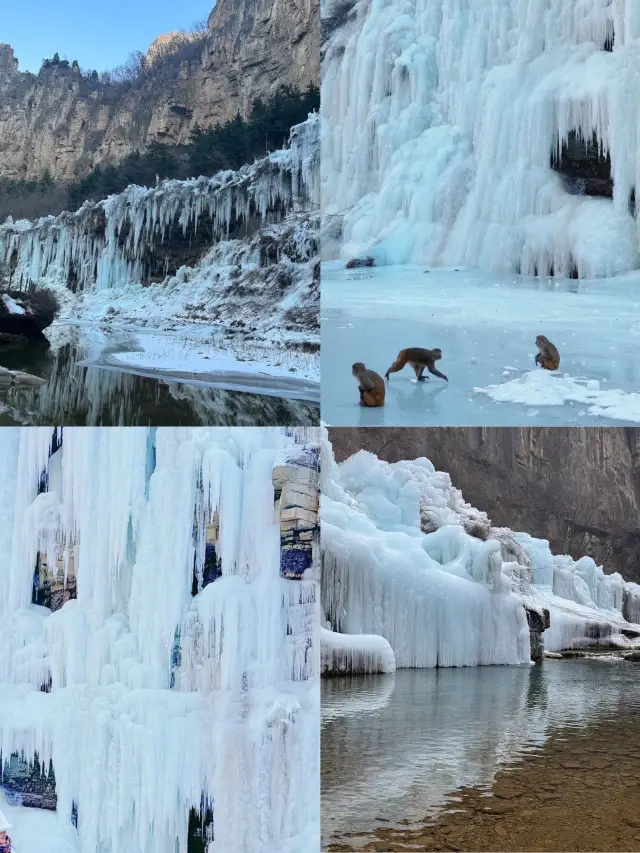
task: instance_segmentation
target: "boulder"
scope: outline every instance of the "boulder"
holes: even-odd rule
[[[7,390],[13,387],[21,388],[42,386],[46,384],[46,380],[20,371],[12,371],[0,366],[0,391]]]
[[[634,662],[640,662],[640,648],[639,650],[635,650],[624,654],[623,657],[626,660]]]
[[[19,336],[27,339],[40,338],[43,332],[53,321],[59,309],[58,300],[52,291],[42,288],[25,291],[5,289],[0,290],[0,335],[14,338]]]
[[[361,267],[372,267],[376,264],[374,258],[370,257],[364,258],[355,258],[348,261],[346,265],[346,269],[351,269]]]

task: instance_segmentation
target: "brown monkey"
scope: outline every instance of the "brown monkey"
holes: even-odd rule
[[[360,393],[360,405],[367,407],[380,407],[384,406],[385,396],[385,387],[384,382],[381,376],[373,370],[367,369],[364,363],[354,363],[352,367],[352,373],[358,382],[358,386]]]
[[[559,368],[560,358],[557,348],[543,335],[536,336],[536,345],[539,351],[535,358],[535,365],[541,365],[543,369],[552,370],[556,370]]]
[[[439,348],[432,349],[416,348],[408,348],[400,351],[396,359],[385,374],[385,378],[389,381],[389,374],[402,370],[406,364],[410,364],[416,375],[417,381],[425,381],[423,374],[425,366],[430,373],[448,381],[447,376],[440,372],[435,368],[434,363],[442,358],[442,354]]]

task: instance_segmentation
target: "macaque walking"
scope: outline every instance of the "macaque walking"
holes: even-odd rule
[[[543,335],[536,336],[536,345],[539,351],[535,357],[535,364],[540,365],[543,369],[550,370],[556,370],[559,368],[560,358],[557,348]]]
[[[380,375],[374,371],[366,368],[365,363],[354,363],[352,367],[352,373],[358,382],[358,386],[360,394],[360,405],[367,407],[380,407],[384,406],[385,398],[385,388],[384,381]]]
[[[423,374],[425,368],[432,374],[448,381],[448,377],[435,368],[434,363],[442,358],[442,354],[439,348],[432,349],[416,348],[408,348],[400,351],[395,361],[386,372],[385,377],[388,381],[390,373],[399,372],[408,364],[412,367],[415,373],[417,381],[425,381]]]

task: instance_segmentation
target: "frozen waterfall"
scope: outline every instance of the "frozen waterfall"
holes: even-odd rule
[[[527,663],[533,658],[535,627],[528,622],[538,623],[546,649],[555,650],[603,644],[621,648],[640,643],[640,585],[624,581],[619,573],[607,575],[588,555],[576,561],[567,555],[552,555],[547,541],[493,526],[486,514],[470,506],[445,472],[438,472],[427,458],[389,464],[362,450],[330,470],[322,495],[322,605],[332,632],[322,630],[322,671],[333,675],[348,672],[390,672],[398,668]],[[550,612],[550,627],[544,630],[544,610]]]
[[[140,428],[1,429],[0,433],[0,547],[4,568],[0,575],[0,736],[6,783],[11,756],[55,773],[56,820],[42,824],[69,836],[71,820],[77,825],[77,847],[83,853],[186,853],[190,810],[201,816],[210,853],[303,853],[319,849],[319,655],[313,515],[295,507],[317,503],[318,434],[316,430]],[[31,853],[19,820],[20,808],[12,810],[13,840],[20,853]],[[38,853],[49,853],[44,837]]]
[[[322,161],[323,212],[343,218],[344,257],[366,251],[382,263],[418,263],[477,266],[503,272],[579,277],[610,276],[636,268],[639,248],[635,196],[640,180],[640,78],[637,72],[640,43],[640,8],[636,0],[485,0],[363,0],[322,3],[330,34],[324,47],[322,101],[323,118]],[[601,174],[600,189],[588,189],[583,178],[564,174],[561,163],[570,150],[579,161],[588,156]]]
[[[19,289],[38,282],[67,286],[75,292],[90,291],[161,280],[178,271],[169,265],[176,259],[158,250],[172,241],[190,248],[194,243],[202,257],[220,240],[228,238],[233,228],[243,228],[254,219],[257,223],[280,222],[288,213],[317,211],[319,196],[319,117],[313,113],[307,121],[292,128],[289,146],[237,171],[223,171],[214,176],[187,180],[165,180],[153,189],[133,186],[96,204],[88,200],[77,212],[42,218],[36,222],[10,220],[0,227],[0,262],[8,264],[12,272],[12,287]]]

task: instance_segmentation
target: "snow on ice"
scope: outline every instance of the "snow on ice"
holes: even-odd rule
[[[18,853],[41,853],[61,851],[152,853],[186,852],[189,809],[201,810],[203,801],[213,809],[213,835],[207,853],[311,853],[319,848],[319,695],[315,587],[313,580],[288,581],[280,576],[280,525],[275,521],[272,471],[300,440],[315,441],[315,432],[256,429],[65,429],[62,438],[50,428],[4,429],[0,433],[0,547],[5,567],[0,577],[0,746],[5,758],[16,752],[55,770],[57,813],[37,813],[7,805]],[[78,595],[54,611],[34,603],[34,569],[39,559],[63,583],[75,576]],[[217,567],[212,578],[207,546],[214,529]],[[77,808],[77,832],[69,823]]]
[[[379,261],[390,263],[464,264],[504,272],[566,276],[576,269],[580,278],[615,275],[638,266],[638,231],[630,198],[640,182],[640,92],[637,71],[640,23],[636,0],[544,0],[533,5],[526,0],[492,0],[472,5],[465,0],[358,0],[326,45],[323,70],[323,211],[344,216],[344,257],[374,248]],[[603,158],[610,156],[613,199],[576,195],[550,166],[552,158],[573,135],[589,143],[594,135]],[[326,3],[325,16],[333,14]]]
[[[531,655],[527,611],[550,610],[551,627],[544,634],[545,647],[550,650],[584,646],[600,641],[625,647],[640,638],[640,585],[625,582],[619,573],[608,575],[588,556],[575,561],[568,555],[551,555],[548,542],[506,529],[493,528],[486,514],[467,504],[447,473],[437,472],[427,458],[390,464],[363,450],[333,468],[322,495],[322,602],[330,627],[340,634],[323,633],[323,669],[338,673],[351,666],[366,672],[393,672],[391,653],[398,667],[471,666],[482,664],[522,664],[530,661]]]

